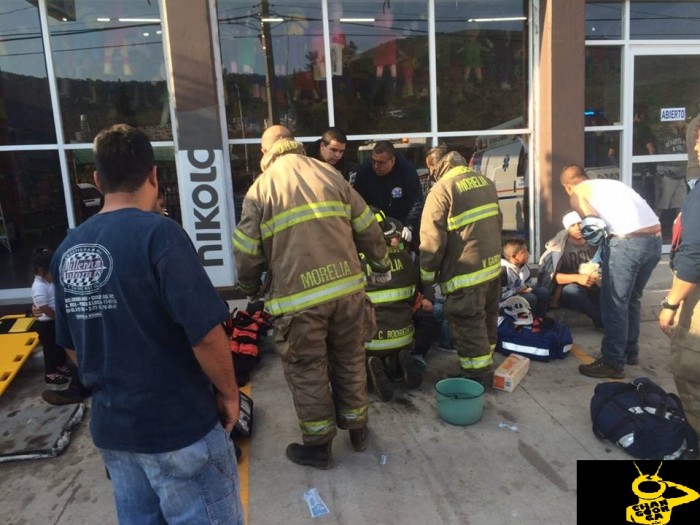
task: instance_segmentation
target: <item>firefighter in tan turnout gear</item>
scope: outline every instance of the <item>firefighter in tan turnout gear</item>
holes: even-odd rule
[[[390,265],[381,229],[366,203],[331,165],[305,156],[302,144],[295,141],[287,128],[276,124],[265,131],[262,138],[262,173],[249,190],[243,202],[242,215],[232,238],[240,289],[250,296],[264,295],[266,308],[274,319],[274,339],[293,398],[303,438],[303,444],[292,443],[286,449],[287,458],[296,463],[325,469],[333,466],[331,444],[337,427],[349,430],[353,448],[358,451],[366,449],[368,409],[364,341],[372,337],[373,310],[365,295],[365,280],[358,253],[363,252],[374,270],[369,278],[373,282],[391,279]],[[264,284],[260,283],[263,272],[268,272]]]
[[[484,176],[468,167],[465,159],[455,151],[448,152],[445,147],[437,147],[428,151],[426,164],[435,183],[427,195],[421,221],[420,272],[424,284],[438,282],[446,299],[444,310],[454,336],[454,344],[458,353],[461,376],[485,382],[493,369],[492,357],[496,342],[498,309],[500,290],[501,231],[502,217],[494,184]]]
[[[416,286],[418,275],[417,269],[411,256],[402,243],[403,226],[398,220],[388,217],[378,208],[370,207],[383,231],[391,264],[391,280],[384,283],[367,283],[367,294],[376,310],[376,331],[370,341],[364,342],[367,356],[368,381],[377,396],[383,401],[389,401],[393,396],[393,381],[405,380],[408,388],[418,388],[422,380],[424,366],[416,367],[410,355],[414,342],[413,306],[415,302]],[[368,275],[372,270],[367,266]]]

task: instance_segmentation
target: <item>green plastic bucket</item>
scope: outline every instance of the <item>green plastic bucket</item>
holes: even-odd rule
[[[448,378],[435,383],[438,413],[445,422],[455,425],[466,426],[477,422],[481,419],[483,412],[483,401],[484,387],[479,383],[473,380],[464,378]]]

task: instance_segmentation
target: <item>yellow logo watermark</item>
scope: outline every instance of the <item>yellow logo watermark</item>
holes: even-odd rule
[[[663,479],[659,475],[663,460],[654,475],[643,474],[635,462],[633,463],[640,475],[632,482],[632,491],[639,499],[638,503],[627,507],[626,512],[626,522],[641,524],[664,525],[670,523],[672,511],[675,507],[700,499],[700,494],[691,488]],[[671,498],[667,498],[663,495],[669,487],[685,493],[685,495]]]

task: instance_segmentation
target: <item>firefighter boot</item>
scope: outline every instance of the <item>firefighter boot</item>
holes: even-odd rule
[[[402,350],[399,357],[403,370],[403,375],[408,389],[416,389],[422,384],[424,373],[427,367],[426,363],[423,357],[419,354],[414,353]]]
[[[381,359],[375,356],[368,357],[367,363],[369,372],[369,379],[372,386],[379,399],[383,401],[390,401],[393,396],[393,387],[390,380],[388,378]]]
[[[362,427],[357,429],[350,429],[349,432],[351,443],[354,450],[359,452],[363,451],[367,448],[368,444],[368,429],[366,425]]]
[[[297,464],[305,466],[311,466],[319,469],[326,470],[334,466],[331,450],[332,441],[321,445],[305,445],[294,443],[289,444],[286,450],[286,455],[289,460]]]

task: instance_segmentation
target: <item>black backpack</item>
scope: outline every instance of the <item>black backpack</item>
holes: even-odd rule
[[[593,433],[600,438],[608,439],[633,456],[640,459],[696,459],[698,452],[698,437],[686,419],[680,398],[676,394],[668,393],[647,377],[639,377],[630,383],[618,382],[610,382],[597,384],[590,405]]]

